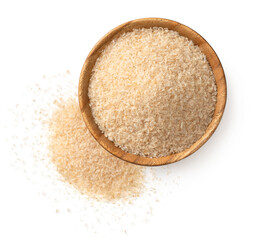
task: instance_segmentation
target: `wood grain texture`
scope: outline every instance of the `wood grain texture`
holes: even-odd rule
[[[93,136],[99,143],[103,147],[112,154],[121,159],[135,164],[151,166],[163,165],[176,162],[190,155],[200,148],[210,137],[216,129],[222,117],[225,108],[227,92],[226,81],[224,71],[220,61],[218,57],[212,48],[205,39],[193,30],[186,26],[177,22],[171,20],[159,18],[145,18],[143,19],[139,19],[127,22],[115,28],[105,35],[93,48],[89,54],[83,66],[80,76],[78,92],[79,102],[80,107],[83,118],[89,130]],[[212,68],[215,77],[217,88],[217,101],[215,111],[212,120],[203,136],[189,148],[179,153],[169,155],[169,156],[157,158],[149,158],[135,155],[124,151],[114,145],[114,143],[107,139],[99,129],[93,118],[89,104],[88,91],[88,87],[92,69],[97,59],[104,48],[110,41],[124,33],[131,31],[135,28],[149,28],[152,27],[162,27],[177,31],[181,35],[186,37],[191,40],[200,47],[200,48],[206,56],[208,61]]]

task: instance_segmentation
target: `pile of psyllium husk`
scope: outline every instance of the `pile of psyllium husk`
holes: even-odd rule
[[[56,166],[58,171],[68,183],[72,184],[79,192],[98,199],[113,200],[121,198],[135,197],[138,196],[143,185],[144,176],[142,167],[130,164],[115,157],[102,148],[91,135],[82,118],[77,99],[71,99],[59,103],[59,107],[54,111],[49,123],[50,128],[49,147],[51,160]]]
[[[203,52],[193,42],[173,31],[162,28],[152,28],[148,29],[142,28],[124,34],[110,43],[101,54],[95,64],[89,85],[88,93],[93,116],[100,129],[109,140],[113,141],[115,145],[130,153],[150,157],[160,157],[183,151],[197,141],[203,134],[211,121],[215,109],[217,92],[213,72]]]

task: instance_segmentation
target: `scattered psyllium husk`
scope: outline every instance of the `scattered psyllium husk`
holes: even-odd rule
[[[108,201],[123,198],[128,198],[137,197],[142,189],[144,176],[143,171],[143,167],[137,166],[123,161],[113,156],[100,146],[91,135],[86,126],[82,118],[77,100],[71,99],[62,102],[56,110],[54,111],[49,123],[50,127],[49,148],[52,162],[54,163],[58,171],[64,178],[67,182],[71,184],[82,193],[98,199],[103,199]]]
[[[214,76],[206,57],[193,42],[173,31],[161,28],[141,28],[124,34],[110,43],[105,49],[97,60],[91,77],[88,92],[93,116],[98,126],[105,136],[125,151],[139,155],[151,157],[158,157],[180,152],[189,147],[203,135],[211,120],[215,109],[217,92]]]
[[[138,198],[120,199],[117,201],[101,201],[81,193],[70,184],[63,180],[63,176],[56,171],[56,166],[49,157],[49,119],[53,111],[60,111],[66,103],[71,101],[68,99],[77,99],[77,75],[70,74],[69,71],[60,74],[46,75],[42,78],[33,78],[30,85],[21,89],[15,99],[16,102],[10,110],[10,117],[6,126],[8,134],[6,141],[10,141],[10,150],[7,156],[17,178],[26,180],[31,188],[31,192],[37,196],[39,201],[44,200],[41,204],[47,204],[48,209],[61,217],[65,214],[70,216],[64,221],[70,221],[71,224],[75,222],[79,225],[83,226],[88,239],[102,239],[106,236],[111,236],[120,232],[121,239],[125,229],[128,233],[141,230],[143,225],[154,216],[155,211],[158,211],[159,206],[167,202],[171,202],[173,198],[173,194],[179,187],[174,182],[180,171],[173,171],[174,165],[170,165],[154,168],[147,167],[143,169],[143,176],[145,172],[143,184],[143,190]],[[59,110],[56,109],[58,105]]]

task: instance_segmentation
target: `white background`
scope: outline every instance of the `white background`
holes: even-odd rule
[[[199,240],[212,239],[256,239],[256,158],[255,154],[256,116],[256,79],[255,70],[256,38],[255,27],[256,19],[254,1],[223,1],[172,0],[166,1],[161,0],[153,1],[138,0],[122,1],[48,1],[0,1],[0,91],[1,121],[7,122],[7,109],[15,105],[15,95],[26,85],[33,84],[33,80],[45,74],[59,73],[69,69],[77,79],[87,54],[96,42],[111,29],[122,23],[133,19],[145,17],[159,17],[171,19],[183,23],[200,33],[211,45],[217,53],[224,67],[228,89],[228,98],[225,113],[217,130],[210,140],[198,151],[190,157],[171,166],[173,172],[180,176],[182,182],[171,198],[161,204],[148,223],[137,227],[127,234],[126,239],[195,239]],[[83,228],[74,223],[72,219],[67,216],[60,217],[48,209],[48,203],[30,192],[29,183],[11,172],[7,165],[10,161],[4,136],[9,134],[1,127],[1,134],[0,187],[0,239],[91,239]],[[106,235],[104,239],[115,239],[110,235]]]

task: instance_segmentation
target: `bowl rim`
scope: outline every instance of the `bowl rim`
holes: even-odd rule
[[[198,33],[185,25],[175,21],[163,18],[141,18],[126,22],[116,27],[103,36],[95,45],[87,56],[80,74],[78,90],[78,94],[79,104],[83,119],[89,131],[95,139],[103,148],[116,157],[134,164],[148,166],[158,166],[173,163],[181,160],[191,155],[192,154],[205,144],[215,131],[219,124],[223,115],[226,103],[227,95],[227,87],[225,75],[222,65],[216,53],[207,41]],[[193,41],[196,46],[197,44],[205,55],[213,71],[217,87],[217,100],[212,120],[208,126],[203,136],[188,148],[181,152],[168,155],[164,157],[158,157],[152,158],[140,156],[126,152],[114,145],[114,143],[105,137],[103,133],[99,129],[93,118],[89,104],[89,100],[87,92],[92,69],[98,57],[104,48],[109,42],[123,33],[128,32],[135,28],[144,28],[155,27],[166,27],[171,30],[177,31],[182,36],[184,36]]]

